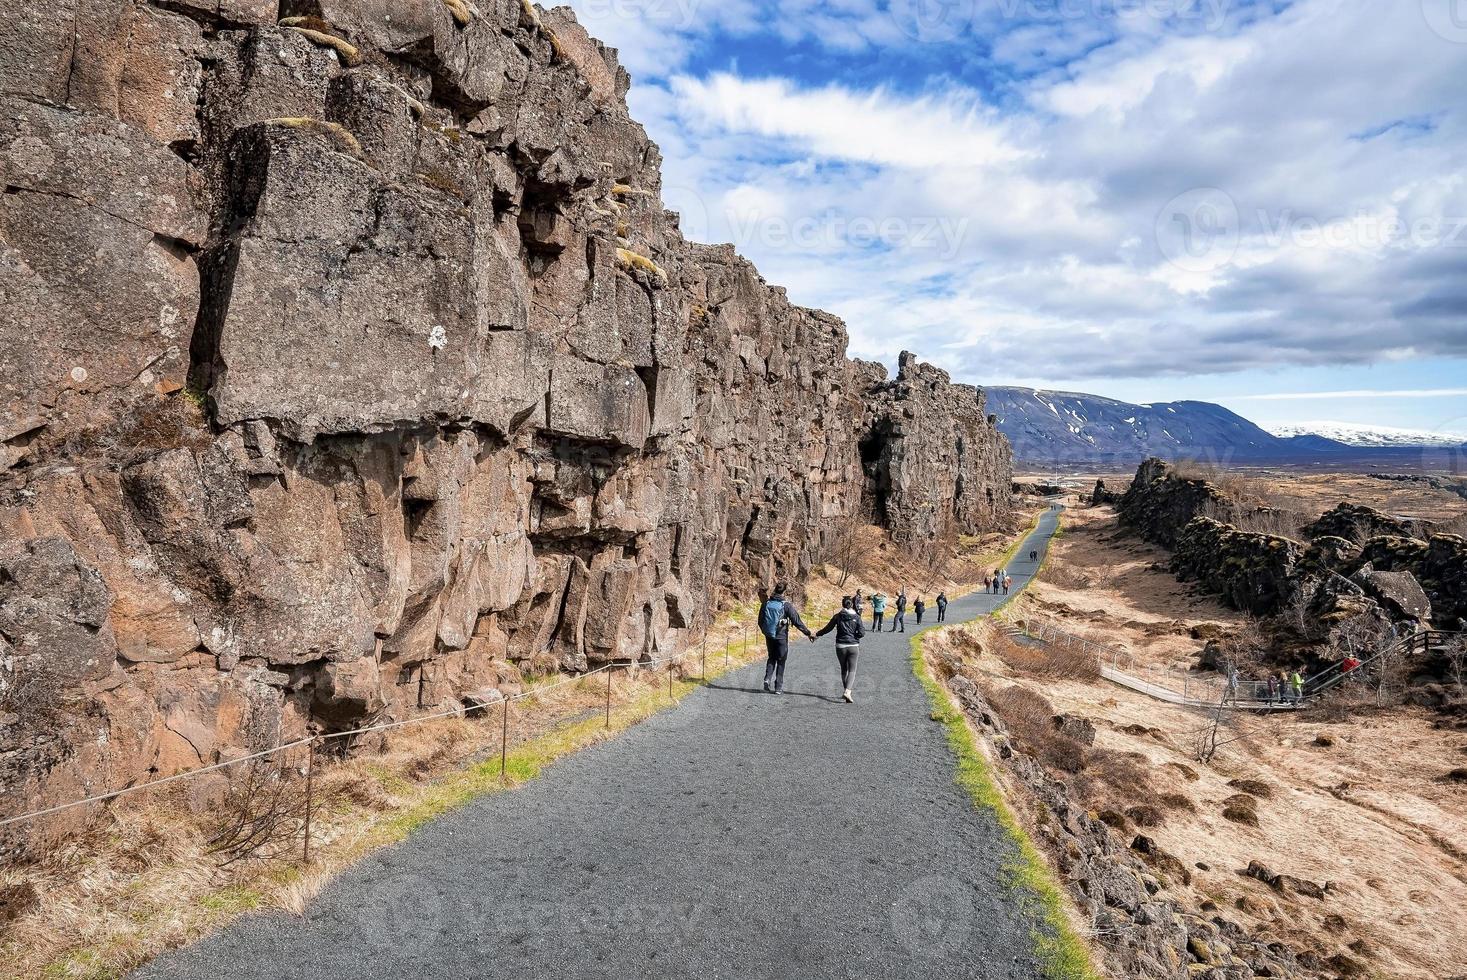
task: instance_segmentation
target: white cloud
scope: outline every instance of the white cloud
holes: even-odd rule
[[[689,233],[704,240],[732,240],[797,301],[846,316],[857,355],[890,357],[903,347],[938,352],[966,379],[1048,373],[1073,379],[1146,376],[1467,355],[1467,131],[1459,104],[1467,75],[1467,46],[1445,42],[1419,17],[1367,0],[1299,0],[1275,15],[1270,5],[1239,3],[1218,31],[1154,20],[982,24],[994,31],[991,57],[1029,72],[980,92],[944,78],[911,95],[878,71],[867,86],[687,71],[692,50],[729,36],[815,41],[828,52],[873,51],[861,64],[931,52],[933,65],[948,67],[937,46],[916,46],[872,0],[729,1],[692,27],[643,32],[617,25],[639,48],[626,61],[654,62],[659,82],[633,88],[633,108],[665,150],[667,203],[689,214]],[[1174,215],[1166,204],[1205,187],[1207,207]],[[893,219],[906,225],[895,234],[862,234]]]

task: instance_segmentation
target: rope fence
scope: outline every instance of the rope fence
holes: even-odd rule
[[[448,718],[465,718],[497,708],[501,711],[500,779],[507,784],[510,705],[536,698],[604,674],[606,678],[604,701],[605,728],[611,728],[612,706],[612,674],[619,670],[630,674],[667,665],[668,697],[672,700],[674,692],[674,665],[683,663],[695,654],[689,650],[675,656],[645,660],[610,662],[596,669],[511,695],[404,720],[305,737],[239,758],[180,773],[113,791],[2,819],[1,828],[108,801],[265,759],[305,746],[309,750],[304,774],[306,778],[303,859],[309,861],[310,856],[316,749],[329,743],[389,732]],[[743,650],[748,648],[751,635],[751,623],[735,623],[724,635],[724,664],[727,669],[732,663],[732,635],[743,633]],[[707,683],[707,634],[705,630],[696,652],[701,664],[700,683]]]

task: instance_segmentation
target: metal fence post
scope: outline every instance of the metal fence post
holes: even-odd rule
[[[607,669],[607,679],[605,697],[605,726],[608,730],[610,726],[611,714],[612,674],[614,671],[614,665],[609,665]]]
[[[311,834],[313,811],[314,771],[314,755],[315,739],[313,738],[307,743],[308,761],[307,766],[303,853],[303,863],[310,863]]]
[[[507,742],[509,707],[509,699],[506,695],[503,702],[502,725],[501,758],[501,783],[507,783]]]

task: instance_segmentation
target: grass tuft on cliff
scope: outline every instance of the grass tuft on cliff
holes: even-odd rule
[[[1066,900],[1044,857],[1008,805],[964,715],[945,687],[933,677],[925,659],[924,640],[944,630],[921,632],[911,640],[911,658],[913,670],[928,695],[933,719],[945,727],[948,743],[957,760],[956,783],[967,792],[979,810],[991,813],[1014,847],[1004,866],[1006,883],[1021,904],[1022,910],[1034,923],[1031,936],[1046,980],[1101,980],[1102,975],[1095,967],[1089,949],[1073,928],[1066,912]]]
[[[332,34],[304,27],[287,27],[282,28],[301,35],[314,44],[334,50],[345,67],[355,67],[361,64],[362,58],[360,51],[354,46],[345,40]]]

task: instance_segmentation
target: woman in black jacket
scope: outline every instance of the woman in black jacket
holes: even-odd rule
[[[861,617],[854,609],[854,600],[846,596],[843,600],[843,607],[816,636],[823,636],[832,631],[836,632],[836,650],[840,667],[844,701],[854,703],[852,688],[855,673],[860,641],[866,635]]]

